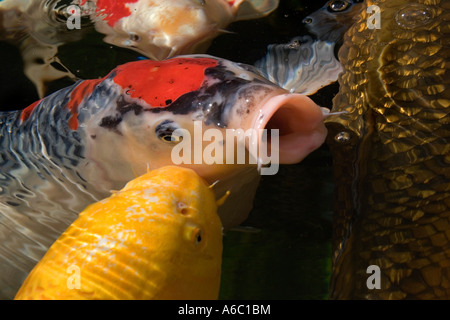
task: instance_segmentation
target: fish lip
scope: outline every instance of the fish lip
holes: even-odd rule
[[[267,137],[271,136],[271,129],[279,129],[279,141],[278,156],[278,160],[280,164],[294,164],[299,162],[323,144],[327,135],[327,130],[324,124],[324,113],[321,107],[316,104],[308,97],[304,95],[295,93],[287,93],[274,96],[265,101],[254,119],[252,128],[256,130],[262,129],[266,129]],[[272,147],[269,138],[266,143],[263,138],[263,131],[259,130],[258,148],[267,148],[271,153]]]

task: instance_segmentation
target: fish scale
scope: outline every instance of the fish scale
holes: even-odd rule
[[[67,126],[68,119],[73,115],[64,106],[68,99],[61,99],[79,84],[75,84],[48,97],[45,102],[37,105],[33,110],[33,117],[28,121],[22,122],[22,113],[19,111],[2,114],[2,124],[0,136],[0,166],[2,170],[0,201],[1,257],[0,266],[2,270],[12,269],[18,271],[20,275],[26,274],[63,230],[75,219],[85,203],[90,203],[100,199],[99,192],[94,188],[90,187],[78,172],[78,166],[83,163],[84,145],[80,131],[69,130]],[[2,294],[12,295],[14,291],[6,293],[5,289],[11,287],[3,282],[9,280],[1,278]],[[10,276],[15,280],[15,274]]]
[[[411,1],[383,1],[367,1],[367,6],[375,4],[381,8],[381,29],[367,29],[369,14],[364,9],[359,20],[347,31],[339,56],[345,71],[339,78],[340,90],[333,102],[333,111],[348,111],[338,116],[332,116],[326,121],[329,132],[328,142],[333,153],[336,188],[336,202],[333,257],[334,270],[331,282],[331,298],[339,299],[450,299],[450,138],[449,117],[450,105],[448,85],[450,81],[450,55],[448,18],[450,14],[450,5],[448,1],[433,0]],[[371,265],[379,265],[381,273],[381,289],[368,289],[366,283],[369,276],[366,269]]]
[[[222,225],[217,214],[217,205],[213,191],[193,170],[171,166],[167,166],[149,172],[131,181],[120,191],[101,201],[88,206],[52,246],[29,275],[15,297],[18,299],[216,299],[219,293],[222,255]],[[78,270],[78,284],[75,275],[70,276],[74,270]]]
[[[78,165],[84,149],[79,132],[68,129],[67,124],[68,120],[72,116],[69,110],[64,107],[67,101],[59,99],[78,85],[76,84],[50,96],[44,103],[38,104],[33,111],[33,121],[23,121],[22,111],[10,112],[2,116],[4,119],[4,125],[1,133],[2,157],[14,157],[14,163],[24,163],[25,168],[33,165],[37,167],[41,167],[41,163],[46,160],[44,156],[55,161],[63,163],[66,167],[74,167]],[[4,160],[1,164],[2,168],[7,165]],[[49,166],[43,166],[49,170]]]

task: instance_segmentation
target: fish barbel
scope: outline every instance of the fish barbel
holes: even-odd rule
[[[332,150],[336,187],[336,212],[333,240],[333,268],[330,297],[336,299],[450,299],[450,293],[450,23],[450,2],[442,0],[405,1],[401,0],[367,1],[359,19],[346,33],[338,57],[345,70],[339,79],[340,91],[333,101],[333,111],[346,113],[331,117],[326,121],[329,131],[328,142]],[[380,288],[373,287],[378,274]],[[379,19],[380,25],[377,29],[373,19]]]

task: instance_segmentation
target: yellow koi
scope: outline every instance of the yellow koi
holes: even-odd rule
[[[213,192],[193,170],[179,167],[167,166],[149,172],[129,182],[121,191],[115,192],[108,198],[88,206],[51,247],[42,259],[31,272],[16,295],[15,299],[217,299],[219,293],[222,253],[222,225],[217,212],[217,204]]]

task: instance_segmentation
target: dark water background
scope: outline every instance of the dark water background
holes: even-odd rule
[[[331,268],[331,244],[333,188],[331,155],[325,144],[299,164],[280,166],[279,172],[273,176],[263,176],[254,204],[254,209],[243,225],[255,228],[260,232],[227,232],[224,238],[224,258],[220,299],[327,299]],[[284,43],[296,36],[308,34],[301,21],[309,14],[321,7],[327,1],[306,1],[282,0],[276,12],[263,19],[237,22],[226,28],[236,33],[223,35],[215,39],[208,53],[232,60],[252,64],[265,54],[267,45],[273,43]],[[310,98],[320,105],[331,109],[333,95],[337,92],[337,85],[332,85],[321,90]]]
[[[327,299],[330,271],[333,187],[331,157],[328,147],[324,145],[299,164],[282,166],[275,176],[263,176],[250,217],[243,223],[245,231],[230,231],[225,234],[221,292],[220,299]],[[215,39],[207,53],[234,61],[252,64],[265,54],[267,44],[288,42],[291,38],[308,33],[301,22],[303,18],[323,5],[326,1],[281,0],[279,9],[264,19],[237,22],[226,28],[233,33],[224,34]],[[105,75],[118,64],[136,60],[139,54],[101,42],[102,35],[91,33],[78,42],[67,44],[59,48],[59,56],[63,64],[81,78],[97,78]],[[33,84],[23,76],[21,59],[17,49],[12,45],[0,42],[0,110],[22,109],[38,99]],[[330,85],[311,97],[319,105],[331,108],[331,101],[337,90],[337,85]],[[73,83],[68,79],[49,84],[49,93]]]

